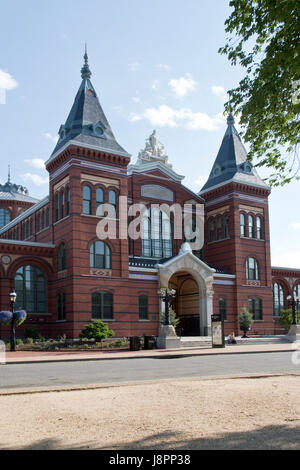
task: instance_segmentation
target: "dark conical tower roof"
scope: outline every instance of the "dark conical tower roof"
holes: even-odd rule
[[[207,182],[200,191],[201,194],[215,187],[223,185],[231,181],[239,182],[253,186],[268,188],[268,187],[259,176],[252,164],[247,159],[247,152],[237,131],[234,125],[234,118],[230,112],[227,118],[227,128],[220,148],[212,169]]]
[[[90,80],[91,74],[88,62],[88,56],[85,50],[84,60],[84,64],[81,70],[82,82],[75,98],[75,100],[65,124],[60,126],[59,133],[59,139],[53,152],[47,164],[55,157],[58,152],[68,144],[75,144],[90,148],[128,157],[129,155],[117,142],[101,106],[95,90]]]

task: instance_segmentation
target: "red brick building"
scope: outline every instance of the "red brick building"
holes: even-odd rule
[[[247,159],[246,151],[234,126],[234,118],[229,114],[225,135],[207,183],[197,195],[182,184],[183,177],[174,171],[155,132],[150,136],[135,165],[130,164],[130,156],[118,143],[106,118],[90,79],[91,74],[86,55],[82,72],[82,81],[66,123],[60,127],[58,143],[45,165],[50,177],[49,196],[39,202],[30,198],[26,189],[8,182],[0,190],[0,309],[9,309],[9,293],[15,287],[17,294],[16,307],[27,309],[28,317],[23,328],[31,324],[36,325],[41,333],[50,338],[65,334],[69,337],[76,337],[86,323],[94,319],[104,319],[118,336],[158,334],[160,303],[157,291],[160,286],[176,288],[176,297],[173,304],[184,335],[210,335],[211,313],[223,312],[226,319],[226,333],[234,331],[238,334],[237,316],[245,305],[256,318],[251,332],[255,334],[271,334],[283,332],[278,323],[279,310],[287,306],[286,296],[300,293],[300,269],[271,267],[268,201],[270,191]],[[174,236],[174,215],[149,207],[154,204],[166,204],[170,206],[176,203],[181,205],[190,204],[193,212],[197,204],[205,205],[204,244],[202,250],[193,251],[183,237],[177,240]],[[132,239],[124,235],[128,208],[133,204],[142,204],[148,208],[141,224],[142,238]],[[108,219],[102,206],[105,202],[116,208],[116,212],[109,215],[109,223],[116,226],[116,235],[104,241],[99,239],[96,230],[99,222]],[[0,335],[7,336],[8,330],[0,326]],[[129,213],[129,221],[134,220],[135,213]]]

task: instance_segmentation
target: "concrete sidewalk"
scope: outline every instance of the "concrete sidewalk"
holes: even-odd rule
[[[6,353],[6,363],[9,364],[35,363],[65,361],[81,361],[104,360],[114,360],[140,358],[154,358],[199,356],[216,355],[221,355],[259,353],[291,352],[300,348],[294,343],[284,343],[282,344],[228,345],[224,348],[186,348],[162,350],[161,349],[132,351],[125,350],[121,351],[69,351],[62,352],[60,351],[43,352],[39,351],[17,351],[13,353],[9,352]]]

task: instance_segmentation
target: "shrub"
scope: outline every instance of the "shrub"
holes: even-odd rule
[[[29,326],[31,327],[27,327],[24,332],[24,337],[27,338],[32,338],[34,340],[41,339],[42,337],[40,333],[38,331],[36,327],[37,326]]]
[[[33,344],[34,340],[33,342],[33,338],[29,337],[27,339],[26,337],[25,343],[28,344]]]
[[[18,338],[17,337],[16,342],[17,347],[19,345],[23,345],[24,344],[22,339]]]
[[[81,339],[85,338],[89,339],[93,339],[97,342],[100,342],[102,345],[102,340],[114,336],[114,331],[109,329],[107,324],[99,320],[96,320],[89,324],[85,325],[85,327],[82,331],[79,336]]]
[[[293,322],[292,309],[284,309],[286,310],[282,310],[281,309],[280,314],[279,322],[288,332]],[[297,314],[297,323],[300,324],[300,314],[298,311]]]
[[[238,323],[240,327],[241,330],[244,331],[245,336],[246,334],[246,333],[250,328],[254,320],[252,314],[248,311],[246,307],[244,306],[241,313],[238,316]]]
[[[170,323],[175,329],[178,325],[180,321],[178,317],[176,317],[176,314],[172,307],[169,307],[169,313]],[[161,312],[161,324],[164,325],[165,323],[165,312]]]

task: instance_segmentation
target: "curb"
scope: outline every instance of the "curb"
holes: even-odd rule
[[[85,357],[73,358],[57,359],[33,360],[9,361],[4,365],[14,365],[50,363],[68,362],[91,361],[117,360],[136,359],[177,359],[196,356],[208,356],[221,355],[228,356],[226,355],[245,354],[252,354],[273,353],[292,352],[293,350],[291,347],[287,349],[281,349],[253,351],[239,351],[221,352],[221,350],[217,350],[213,352],[192,352],[188,353],[178,354],[178,351],[183,351],[181,349],[170,351],[166,353],[154,355],[140,356],[107,357],[91,357],[83,358]]]

